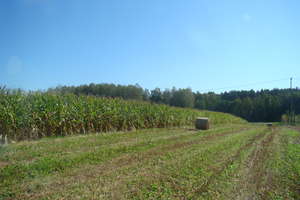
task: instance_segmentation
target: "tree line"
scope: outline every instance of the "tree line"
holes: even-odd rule
[[[296,114],[300,114],[300,89],[282,89],[264,90],[256,91],[252,90],[246,91],[235,91],[225,92],[218,94],[211,92],[206,93],[194,92],[189,88],[179,89],[174,88],[162,90],[159,87],[152,90],[144,89],[137,84],[133,85],[98,84],[92,84],[87,85],[73,86],[60,86],[55,88],[51,88],[46,92],[53,93],[73,93],[77,95],[90,95],[102,97],[107,97],[128,99],[149,101],[154,103],[171,105],[172,106],[194,108],[204,110],[219,111],[233,114],[252,122],[266,122],[281,121],[281,117],[292,110]]]

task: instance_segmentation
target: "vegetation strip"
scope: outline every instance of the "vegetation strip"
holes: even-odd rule
[[[120,97],[126,99],[146,100],[156,103],[162,103],[173,106],[188,107],[193,107],[197,109],[212,110],[229,113],[239,116],[252,122],[279,121],[284,120],[282,121],[290,122],[294,120],[298,123],[300,122],[300,116],[293,117],[293,112],[289,113],[288,109],[291,104],[291,99],[293,99],[295,112],[294,114],[299,114],[299,109],[300,93],[299,88],[293,89],[284,89],[262,90],[256,91],[252,90],[246,91],[231,91],[218,94],[211,92],[204,93],[196,92],[192,92],[191,89],[169,89],[163,90],[156,88],[150,91],[144,90],[139,86],[135,86],[131,85],[125,86],[110,84],[92,84],[87,85],[75,86],[65,86],[48,89],[48,92],[62,94],[68,93],[88,95],[112,97]]]
[[[200,116],[209,117],[212,124],[239,123],[246,123],[242,119],[229,114],[172,107],[165,105],[153,104],[140,101],[126,101],[121,99],[103,98],[88,96],[78,96],[70,94],[60,95],[41,93],[26,94],[18,93],[5,93],[0,91],[0,132],[2,137],[17,141],[29,139],[33,139],[52,136],[61,136],[102,132],[117,131],[124,131],[149,128],[180,127],[186,125],[193,125],[195,119]]]

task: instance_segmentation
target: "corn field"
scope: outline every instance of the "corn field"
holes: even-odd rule
[[[90,96],[78,96],[70,94],[62,95],[58,95],[43,93],[37,93],[25,94],[20,92],[10,93],[1,92],[0,95],[0,135],[14,141],[53,136],[63,136],[77,134],[83,134],[100,132],[133,130],[135,129],[169,127],[188,125],[192,125],[196,117],[201,116],[205,116],[210,118],[213,124],[228,123],[239,123],[244,121],[228,114],[205,111],[201,111],[190,109],[177,108],[164,105],[152,104],[147,102],[133,101],[127,101],[120,99],[106,98],[102,98]]]

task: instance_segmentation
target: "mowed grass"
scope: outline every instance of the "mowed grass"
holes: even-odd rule
[[[128,132],[107,133],[95,135],[83,135],[66,137],[46,138],[36,141],[16,143],[0,148],[0,199],[300,199],[300,133],[296,128],[286,127],[277,127],[269,128],[263,125],[241,124],[228,124],[226,125],[218,125],[207,131],[198,131],[187,128],[176,128],[150,129]]]

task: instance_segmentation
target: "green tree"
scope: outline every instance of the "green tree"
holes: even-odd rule
[[[171,104],[172,106],[185,107],[190,107],[190,108],[194,107],[194,103],[195,99],[194,95],[191,89],[189,88],[185,89],[178,89],[178,90],[173,92],[173,95],[171,100]]]

